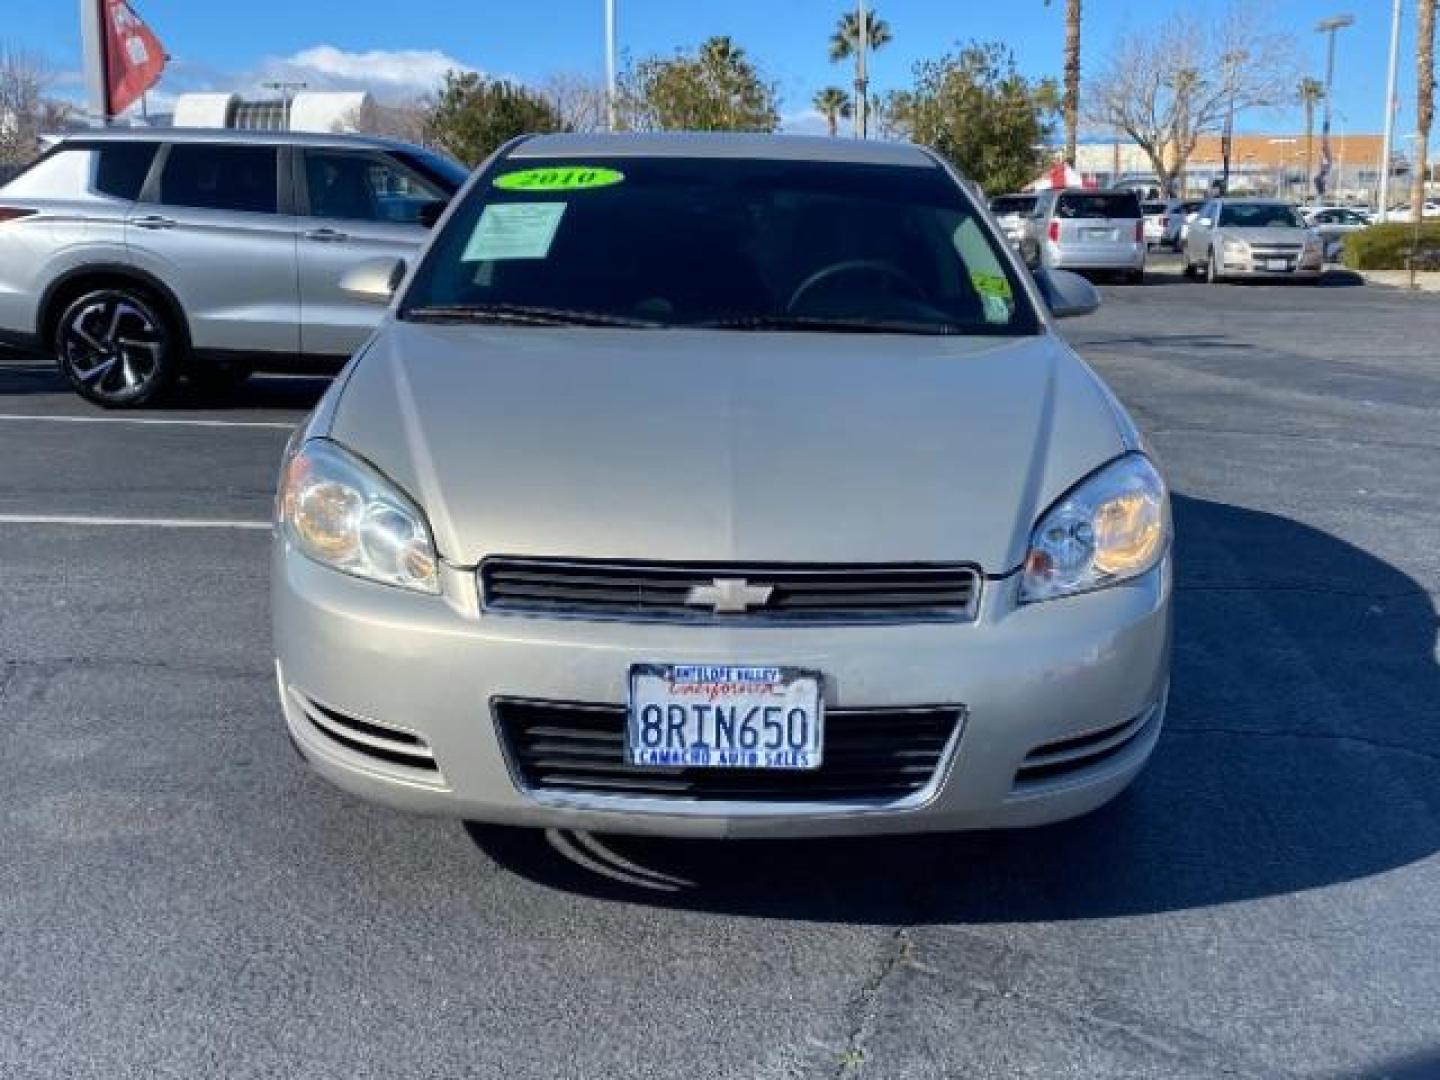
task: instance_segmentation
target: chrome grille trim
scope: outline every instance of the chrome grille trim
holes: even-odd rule
[[[1100,765],[1117,756],[1149,730],[1158,714],[1158,707],[1151,708],[1122,723],[1046,743],[1036,747],[1025,757],[1014,778],[1013,791],[1020,792],[1049,783],[1065,780],[1075,774]]]
[[[291,696],[299,706],[312,731],[351,754],[360,755],[391,770],[428,774],[427,779],[432,781],[439,778],[439,768],[429,744],[413,732],[341,711],[314,701],[292,689]]]
[[[482,561],[476,572],[482,608],[486,613],[580,619],[673,622],[729,625],[751,623],[859,624],[974,621],[978,607],[983,575],[974,564],[851,564],[726,562],[652,562],[495,556]],[[752,585],[774,587],[769,601],[742,613],[721,613],[684,602],[691,588],[711,586],[718,579],[743,579]]]

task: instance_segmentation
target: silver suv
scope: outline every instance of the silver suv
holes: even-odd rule
[[[215,388],[233,385],[254,370],[321,370],[336,368],[363,342],[380,318],[380,310],[341,291],[340,278],[351,266],[379,257],[411,259],[428,234],[428,227],[467,176],[461,165],[417,146],[358,136],[134,129],[86,133],[63,140],[0,190],[0,342],[52,351],[62,373],[82,396],[106,407],[138,406],[155,401],[182,376]]]
[[[1029,240],[1037,250],[1026,254],[1046,269],[1120,272],[1126,280],[1137,284],[1143,281],[1147,249],[1140,199],[1133,190],[1060,189],[1042,192],[1032,215]]]

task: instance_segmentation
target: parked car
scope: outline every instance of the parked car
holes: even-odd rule
[[[1146,245],[1140,199],[1133,190],[1058,189],[1040,193],[1032,221],[1042,266],[1055,269],[1121,272],[1129,282],[1138,283],[1143,280],[1146,256]]]
[[[319,773],[356,794],[408,809],[520,825],[713,836],[804,836],[1033,825],[1086,812],[1116,795],[1141,770],[1159,736],[1168,693],[1172,531],[1165,484],[1121,405],[1057,334],[1053,317],[1094,310],[1095,288],[1062,270],[1028,274],[965,183],[940,156],[908,143],[704,134],[538,135],[510,145],[470,181],[394,302],[395,259],[356,268],[347,285],[389,307],[374,337],[293,438],[282,467],[273,550],[273,623],[281,704],[292,740]]]
[[[990,200],[989,206],[1008,241],[1018,250],[1023,250],[1028,231],[1028,221],[1034,210],[1038,197],[1034,194],[1021,193],[998,196]]]
[[[1169,219],[1169,202],[1152,200],[1143,202],[1141,207],[1144,223],[1144,236],[1147,247],[1154,248],[1161,246]]]
[[[338,285],[347,268],[374,257],[413,258],[435,217],[467,175],[461,166],[426,149],[385,140],[339,135],[128,129],[85,133],[64,139],[0,191],[0,334],[11,343],[52,351],[60,370],[79,393],[104,407],[133,407],[153,402],[181,376],[218,385],[234,383],[254,369],[338,368],[378,322],[378,311],[345,295]]]
[[[1375,216],[1375,221],[1392,222],[1407,222],[1412,220],[1412,205],[1407,203],[1395,207],[1386,212],[1378,212]],[[1430,218],[1440,216],[1440,202],[1433,200],[1426,200],[1422,205],[1422,218]]]
[[[1309,228],[1293,204],[1275,199],[1243,198],[1219,198],[1206,202],[1191,225],[1182,256],[1185,276],[1203,275],[1212,283],[1229,278],[1262,278],[1318,281],[1323,271],[1323,247],[1319,236]]]
[[[1367,216],[1357,211],[1341,207],[1318,207],[1305,214],[1306,223],[1322,240],[1326,261],[1337,261],[1343,252],[1345,238],[1352,233],[1368,228],[1370,222]]]
[[[1176,252],[1181,251],[1188,234],[1189,226],[1203,204],[1203,200],[1181,200],[1173,199],[1168,201],[1166,213],[1167,221],[1161,242],[1162,246]]]

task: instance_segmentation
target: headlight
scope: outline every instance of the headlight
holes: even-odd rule
[[[301,552],[324,565],[365,579],[432,594],[439,593],[438,561],[428,524],[419,508],[382,474],[332,441],[317,438],[306,443],[286,462],[282,475],[278,502],[279,516],[288,536]]]
[[[1080,483],[1042,516],[1033,531],[1022,574],[1020,597],[1022,602],[1040,601],[1097,589],[1139,576],[1156,566],[1169,544],[1171,530],[1168,495],[1163,479],[1145,455],[1135,453],[1116,460]]]
[[[1225,257],[1248,258],[1250,253],[1250,247],[1247,241],[1228,239],[1224,241],[1223,248]]]

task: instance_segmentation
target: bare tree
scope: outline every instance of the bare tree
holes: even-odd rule
[[[604,130],[607,125],[606,91],[602,82],[592,77],[576,73],[560,72],[549,76],[536,87],[540,95],[547,100],[561,118],[565,131],[588,133]]]
[[[426,100],[419,98],[389,106],[370,100],[348,114],[336,125],[337,129],[391,138],[416,144],[425,144],[426,128],[431,105]]]
[[[42,56],[21,50],[0,41],[0,164],[23,164],[36,155],[48,116],[44,91],[50,80],[50,69]]]
[[[1087,116],[1096,124],[1123,131],[1148,155],[1162,190],[1173,193],[1200,136],[1221,130],[1227,114],[1293,102],[1296,73],[1294,36],[1266,30],[1250,6],[1233,6],[1219,19],[1172,15],[1156,27],[1124,34],[1116,41],[1103,68],[1089,88]]]

